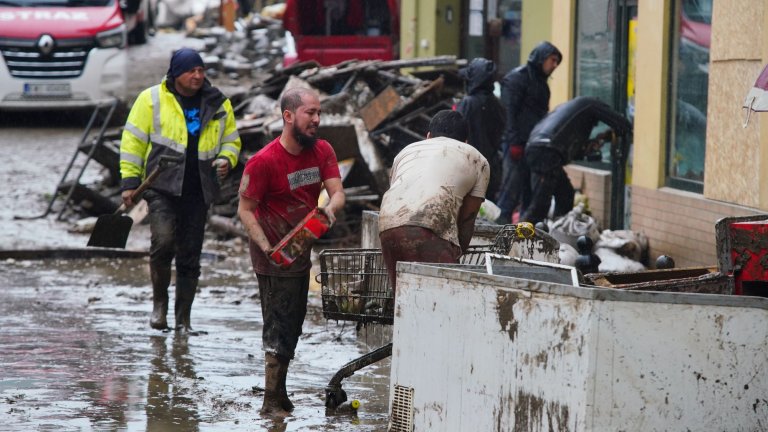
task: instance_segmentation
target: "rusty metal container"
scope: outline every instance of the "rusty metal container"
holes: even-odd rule
[[[628,290],[636,290],[687,293],[721,294],[726,295],[734,293],[733,277],[718,271],[717,267],[691,267],[693,268],[670,269],[623,273],[603,273],[589,274],[584,276],[587,284],[601,287]]]

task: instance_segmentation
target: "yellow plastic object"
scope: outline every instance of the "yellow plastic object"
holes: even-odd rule
[[[535,236],[535,229],[533,224],[529,222],[521,222],[516,225],[515,231],[518,238],[525,239],[529,239]]]

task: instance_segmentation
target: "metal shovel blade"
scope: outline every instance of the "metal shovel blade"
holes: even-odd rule
[[[133,219],[123,214],[111,214],[99,216],[92,232],[87,247],[93,247],[118,248],[124,249],[133,223]]]

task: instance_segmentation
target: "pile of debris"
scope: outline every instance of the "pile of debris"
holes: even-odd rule
[[[261,78],[265,72],[274,70],[282,64],[285,43],[285,32],[282,26],[282,21],[258,15],[247,17],[235,21],[234,31],[231,32],[220,26],[204,27],[188,24],[188,36],[198,38],[204,43],[202,55],[206,68],[206,73],[209,78],[216,80],[227,77],[234,82],[240,90],[234,89],[238,95],[243,92],[242,85],[249,82],[251,78]]]
[[[456,71],[466,62],[452,55],[408,60],[382,61],[350,61],[323,68],[315,62],[302,62],[287,68],[275,68],[268,74],[261,70],[262,76],[259,80],[256,71],[250,75],[257,80],[246,93],[233,100],[243,147],[241,155],[243,164],[253,154],[278,135],[282,129],[282,119],[278,100],[286,89],[298,87],[312,88],[320,94],[323,115],[318,136],[332,142],[339,161],[348,202],[344,218],[334,228],[333,238],[358,235],[361,211],[365,209],[377,209],[382,195],[388,188],[388,170],[395,155],[408,144],[424,139],[430,119],[438,110],[449,109],[462,97],[463,82]],[[230,234],[239,223],[235,217],[237,190],[232,188],[232,196],[225,194],[217,212],[220,217],[213,217],[214,224]],[[403,75],[402,69],[429,68]],[[224,206],[232,206],[227,212]]]
[[[246,160],[281,132],[282,120],[278,102],[284,90],[298,86],[313,88],[320,94],[323,113],[319,135],[333,144],[338,157],[348,204],[329,235],[333,239],[358,237],[362,209],[377,209],[382,195],[388,188],[388,170],[395,155],[406,145],[425,138],[428,124],[433,114],[442,109],[449,109],[462,97],[463,83],[457,72],[466,61],[450,56],[389,61],[351,61],[328,67],[321,67],[315,62],[300,63],[288,68],[281,68],[276,51],[262,58],[260,53],[275,48],[250,39],[242,39],[210,29],[197,33],[207,39],[206,46],[215,47],[203,55],[210,68],[222,71],[224,79],[251,83],[250,87],[236,86],[237,92],[228,92],[233,103],[243,146],[238,166],[222,185],[222,196],[212,207],[211,228],[224,237],[246,237],[237,216],[239,182]],[[104,165],[102,182],[78,186],[70,198],[72,211],[94,216],[114,211],[119,203],[119,147],[120,131],[102,131],[97,136],[81,143],[80,154],[89,153],[88,158]],[[274,22],[254,20],[266,26],[251,30],[250,35],[259,34],[268,39]],[[402,73],[405,68],[424,70]],[[213,78],[220,88],[220,79]]]
[[[442,109],[449,109],[463,96],[464,84],[456,71],[467,62],[450,56],[389,61],[350,61],[323,68],[314,61],[299,63],[285,68],[282,64],[285,46],[290,43],[279,19],[258,14],[236,20],[233,31],[227,31],[219,24],[219,10],[210,8],[205,13],[187,19],[185,25],[189,36],[200,38],[204,43],[203,56],[208,75],[228,96],[234,105],[243,146],[240,171],[248,158],[280,133],[282,122],[278,100],[286,89],[301,86],[315,89],[320,94],[323,113],[319,135],[332,143],[339,159],[347,198],[346,218],[341,219],[334,229],[334,237],[358,234],[361,209],[377,209],[383,192],[388,188],[388,170],[395,155],[406,145],[424,139],[429,121],[434,113]],[[238,198],[236,181],[242,172],[236,170],[224,186],[222,197],[213,210],[212,226],[225,235],[244,235],[235,216]]]

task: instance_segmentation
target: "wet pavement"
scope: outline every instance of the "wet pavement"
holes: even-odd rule
[[[256,283],[244,245],[237,241],[221,242],[208,237],[204,246],[203,273],[192,313],[192,327],[208,334],[193,336],[150,330],[151,292],[146,258],[39,260],[0,260],[0,431],[209,431],[297,430],[386,431],[389,378],[389,359],[369,366],[343,381],[348,396],[362,401],[357,414],[327,414],[324,404],[324,388],[336,371],[345,363],[386,342],[378,330],[368,329],[356,335],[354,323],[339,323],[323,320],[317,285],[310,295],[310,306],[296,358],[290,366],[287,387],[296,406],[293,415],[282,421],[262,418],[258,413],[262,401],[258,387],[263,385],[263,353],[261,349],[261,317]],[[0,113],[0,147],[7,156],[0,172],[0,250],[60,248],[83,248],[89,235],[67,231],[74,221],[56,221],[56,212],[36,220],[21,220],[14,217],[41,215],[79,139],[89,113]],[[130,53],[143,77],[132,83],[131,92],[153,84],[165,71],[171,48],[191,45],[178,35],[161,35]],[[149,243],[147,225],[133,226],[127,248],[145,251]],[[101,175],[95,167],[87,169],[83,182]]]
[[[62,431],[119,430],[189,431],[200,430],[262,430],[279,431],[296,430],[379,431],[387,429],[388,360],[374,364],[343,381],[348,396],[362,401],[358,414],[325,415],[324,387],[342,365],[368,351],[365,330],[356,338],[354,325],[324,321],[318,296],[313,294],[304,330],[289,374],[287,387],[297,408],[291,417],[279,423],[260,417],[261,394],[252,387],[263,385],[263,358],[260,335],[261,319],[257,290],[246,258],[233,256],[221,261],[209,256],[204,263],[200,289],[191,315],[194,328],[208,333],[197,337],[149,329],[151,300],[146,259],[26,261],[5,260],[0,268],[0,386],[1,430],[51,430]],[[371,333],[368,342],[373,346],[379,338]]]

